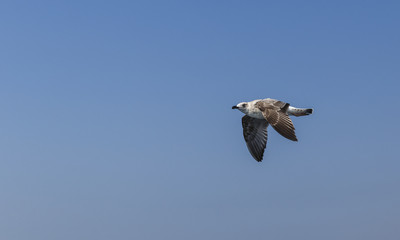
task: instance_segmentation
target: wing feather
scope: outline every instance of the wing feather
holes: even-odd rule
[[[267,131],[268,123],[266,120],[253,118],[246,115],[242,118],[243,133],[246,143],[247,147],[253,158],[259,162],[261,162],[263,158],[264,150],[265,150],[268,136]]]
[[[280,101],[272,99],[266,99],[260,101],[256,103],[256,107],[260,109],[264,117],[273,128],[280,134],[284,137],[288,139],[293,141],[297,141],[297,138],[295,134],[295,128],[290,118],[287,114],[287,110],[290,104]]]

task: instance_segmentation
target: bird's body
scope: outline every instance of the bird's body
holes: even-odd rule
[[[256,103],[260,101],[272,103],[278,101],[278,100],[268,98],[266,99],[262,99],[254,100],[250,102],[247,102],[248,106],[249,107],[240,109],[239,110],[248,116],[258,119],[265,119],[263,115],[261,110],[256,106]],[[311,109],[294,108],[296,107],[289,106],[287,110],[287,114],[289,115],[298,116],[309,115],[306,110],[310,110]]]
[[[269,124],[279,133],[284,137],[293,141],[297,141],[297,138],[295,134],[295,129],[289,115],[298,116],[312,115],[313,109],[294,108],[287,103],[277,100],[268,98],[266,99],[261,99],[240,103],[232,107],[232,109],[238,109],[246,115],[242,119],[243,133],[248,149],[254,158],[258,161],[262,161],[263,155],[267,140],[267,128]]]

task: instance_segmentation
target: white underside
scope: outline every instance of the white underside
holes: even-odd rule
[[[244,113],[247,115],[254,118],[259,119],[264,119],[264,117],[261,111],[257,109],[259,111],[251,111],[247,113]]]

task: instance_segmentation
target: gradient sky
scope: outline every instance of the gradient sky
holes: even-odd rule
[[[1,1],[0,6],[0,150],[0,240],[102,240],[215,239],[334,240],[338,239],[397,240],[400,234],[400,175],[398,107],[400,103],[400,1]],[[230,108],[237,103],[265,97],[280,99],[298,107],[314,107],[312,116],[293,119],[300,142],[289,142],[270,128],[267,150],[262,163],[256,162],[249,154],[242,136],[241,113]]]

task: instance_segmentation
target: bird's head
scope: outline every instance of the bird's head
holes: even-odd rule
[[[242,102],[234,106],[232,106],[232,109],[237,109],[243,112],[247,109],[248,105],[248,103],[246,102]]]

